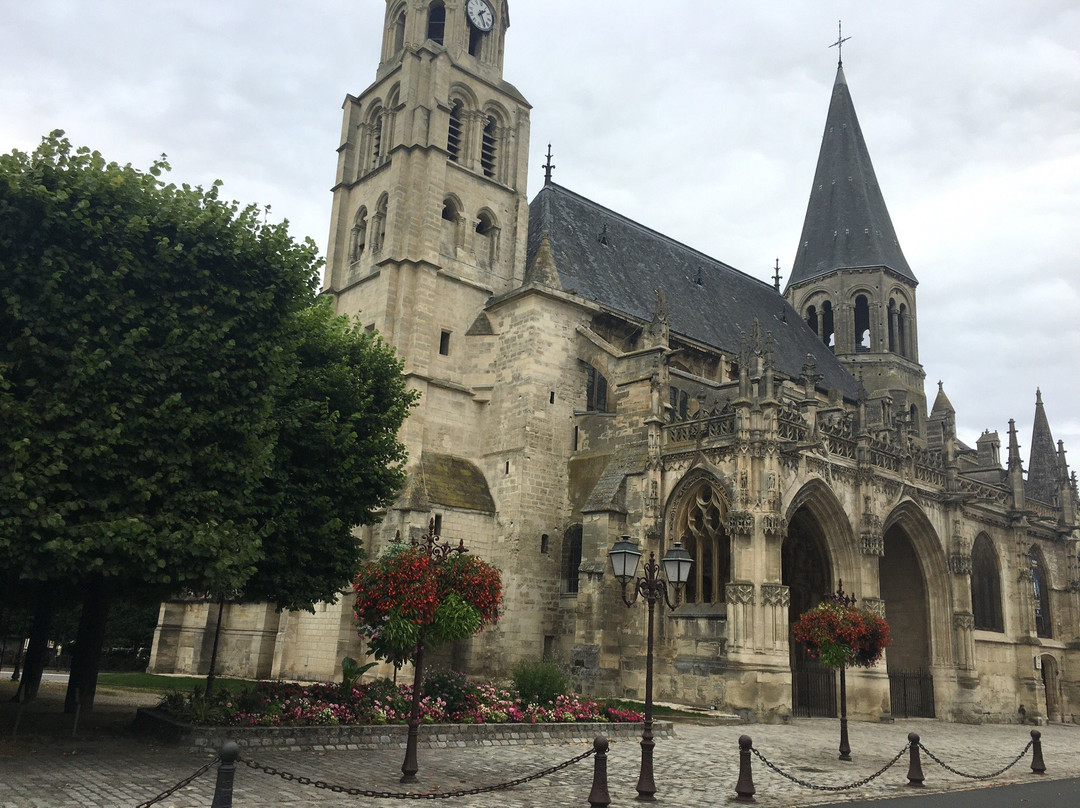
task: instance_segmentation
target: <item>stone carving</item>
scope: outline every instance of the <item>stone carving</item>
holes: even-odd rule
[[[789,587],[777,584],[762,584],[761,589],[764,606],[781,606],[787,608],[790,604],[790,591]]]
[[[959,553],[953,553],[949,559],[949,567],[953,574],[960,575],[970,575],[972,571],[972,563],[970,555],[963,555]]]
[[[727,603],[734,605],[754,603],[754,585],[750,583],[735,583],[725,585],[725,598]]]
[[[883,599],[866,597],[862,599],[863,608],[872,613],[885,619],[886,615],[885,601]]]
[[[972,613],[968,612],[956,612],[953,617],[954,627],[958,630],[974,630],[974,617]]]
[[[877,556],[881,557],[884,556],[884,540],[882,534],[864,533],[861,537],[861,547],[863,555]]]
[[[776,514],[767,514],[762,517],[762,526],[764,534],[768,537],[775,538],[781,538],[787,535],[787,521],[782,515]]]
[[[725,528],[729,535],[736,536],[752,536],[754,529],[754,514],[744,511],[730,511],[725,522]]]

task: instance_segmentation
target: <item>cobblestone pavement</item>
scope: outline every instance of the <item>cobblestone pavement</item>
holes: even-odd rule
[[[852,763],[837,760],[838,722],[833,719],[801,719],[789,725],[699,726],[679,723],[674,739],[658,741],[655,752],[657,803],[701,808],[732,800],[738,775],[738,738],[750,734],[757,750],[790,774],[818,785],[843,785],[875,773],[905,747],[909,732],[918,732],[925,747],[954,768],[973,774],[988,774],[1012,761],[1029,741],[1031,726],[1007,725],[968,726],[926,719],[900,720],[890,724],[851,722]],[[192,773],[209,758],[152,744],[127,735],[118,719],[131,714],[119,712],[111,725],[107,709],[97,710],[82,739],[26,732],[11,741],[11,709],[4,709],[0,747],[0,808],[123,808],[145,802]],[[531,774],[589,750],[589,744],[435,750],[421,748],[418,791],[452,791],[489,785]],[[400,791],[401,748],[376,751],[336,752],[259,752],[257,762],[315,780],[360,789]],[[757,802],[763,806],[798,806],[912,795],[906,783],[908,757],[905,753],[891,769],[864,786],[842,792],[809,790],[781,777],[754,758],[753,772]],[[317,806],[321,808],[400,805],[401,801],[354,797],[292,782],[240,765],[235,776],[234,807],[241,808]],[[590,757],[572,767],[511,790],[444,800],[446,806],[518,808],[587,805],[593,766]],[[1040,728],[1048,778],[1080,777],[1080,725],[1053,725]],[[1029,752],[1016,766],[995,779],[979,783],[948,772],[923,755],[926,793],[1033,781]],[[611,805],[632,804],[641,752],[636,741],[613,744],[608,758]],[[207,808],[212,801],[214,770],[157,804],[171,808]]]

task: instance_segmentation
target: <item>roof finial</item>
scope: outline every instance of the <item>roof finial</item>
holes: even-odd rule
[[[781,292],[780,280],[781,282],[781,277],[779,263],[779,258],[776,258],[774,270],[774,287],[777,292]]]
[[[552,180],[552,170],[556,167],[552,162],[552,156],[551,144],[548,143],[547,160],[544,166],[545,172],[545,185],[551,184]]]
[[[838,21],[838,38],[836,42],[832,43],[829,47],[838,47],[838,68],[842,68],[842,45],[852,37],[843,37],[842,32],[842,21]]]

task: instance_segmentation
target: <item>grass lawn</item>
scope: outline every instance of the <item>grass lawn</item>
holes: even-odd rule
[[[98,686],[122,689],[164,693],[174,691],[189,691],[195,688],[205,689],[206,677],[168,676],[144,673],[105,673],[98,675]],[[251,680],[215,677],[215,689],[225,687],[235,692],[255,684]]]

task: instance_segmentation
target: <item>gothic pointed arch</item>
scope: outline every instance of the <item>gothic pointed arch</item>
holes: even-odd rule
[[[972,609],[975,629],[999,632],[1004,632],[1003,615],[1001,597],[1001,575],[998,557],[992,542],[986,533],[979,533],[972,547],[971,558],[971,593]]]
[[[951,616],[953,610],[947,561],[941,540],[921,506],[912,499],[903,499],[883,521],[884,554],[879,560],[879,583],[894,641],[888,652],[888,670],[929,670],[934,664],[947,664],[952,661]]]
[[[685,585],[685,603],[719,607],[724,603],[724,588],[731,580],[731,551],[730,540],[725,526],[730,508],[729,492],[719,478],[706,470],[698,468],[691,471],[682,479],[668,499],[667,512],[667,538],[669,542],[679,541],[694,559],[690,580]]]
[[[1031,594],[1034,604],[1036,633],[1039,638],[1053,638],[1053,626],[1050,597],[1050,582],[1045,558],[1040,548],[1036,545],[1032,545],[1028,551],[1028,561],[1030,565],[1032,590]]]
[[[859,565],[857,557],[852,549],[855,545],[855,537],[850,518],[826,480],[814,477],[791,495],[785,510],[786,521],[791,525],[802,508],[820,526],[837,577],[847,577],[851,586],[856,585],[854,578]]]

